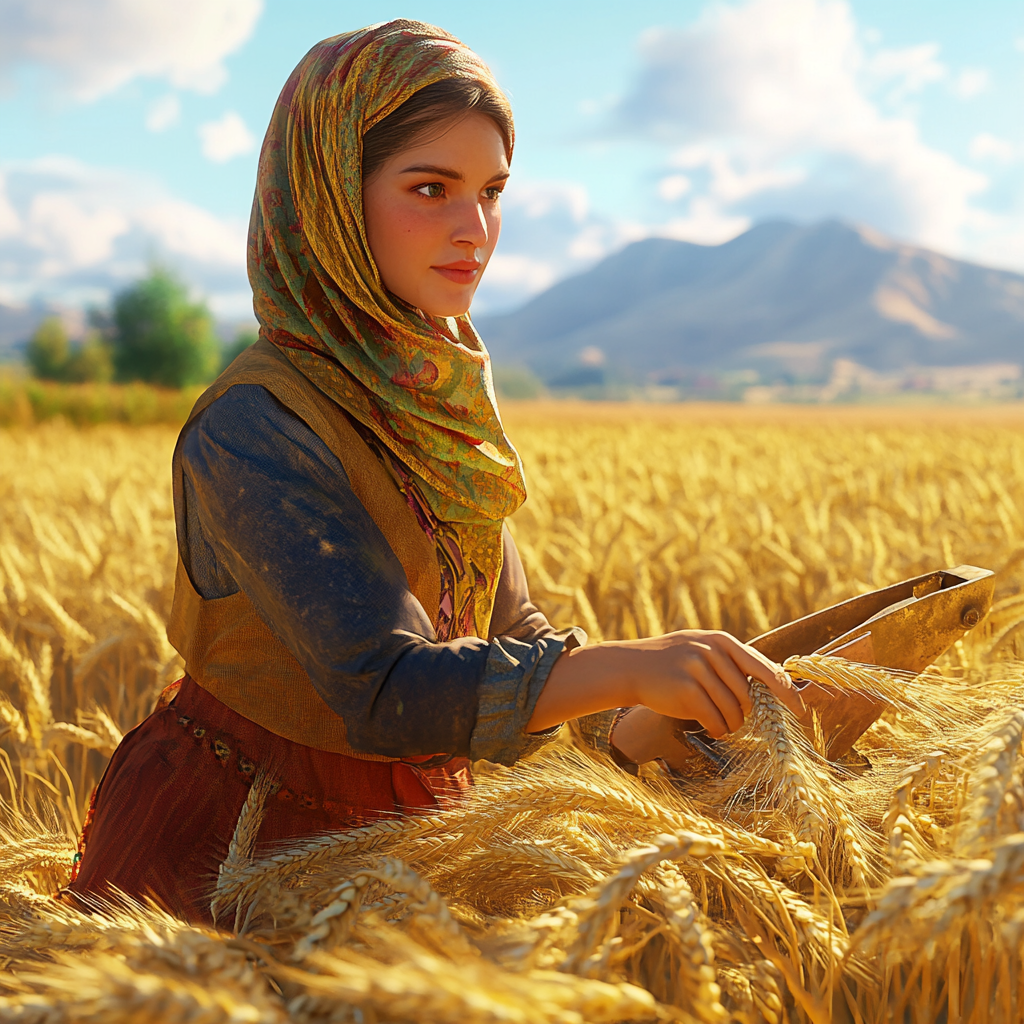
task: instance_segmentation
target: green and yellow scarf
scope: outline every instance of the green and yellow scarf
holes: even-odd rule
[[[437,319],[420,315],[386,292],[371,254],[362,217],[362,135],[420,89],[453,76],[492,83],[491,73],[481,59],[448,33],[423,23],[399,20],[326,39],[312,48],[292,73],[277,102],[261,152],[248,241],[248,269],[261,335],[279,347],[302,373],[371,432],[411,472],[433,515],[453,532],[466,567],[456,582],[455,600],[478,635],[486,635],[502,560],[501,524],[526,498],[520,457],[504,433],[494,395],[489,356],[468,317]]]

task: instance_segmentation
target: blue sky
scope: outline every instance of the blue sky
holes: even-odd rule
[[[318,38],[397,16],[432,21],[455,33],[487,59],[514,102],[518,136],[503,239],[478,298],[477,311],[506,308],[634,239],[655,233],[715,245],[769,216],[808,221],[831,215],[863,223],[894,237],[975,261],[1024,271],[1024,4],[1002,0],[969,5],[951,0],[735,0],[725,3],[639,1],[614,3],[523,0],[502,7],[461,3],[327,2],[323,0],[47,0],[0,0],[0,303],[21,304],[40,299],[71,305],[101,301],[155,258],[173,264],[225,319],[246,316],[244,238],[259,143],[277,93],[295,62]]]

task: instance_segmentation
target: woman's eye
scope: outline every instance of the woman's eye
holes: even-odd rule
[[[499,187],[491,187],[484,190],[485,197],[490,200],[495,200],[499,199],[502,193],[503,189]]]
[[[434,199],[441,198],[444,194],[444,186],[440,183],[436,182],[423,185],[416,188],[415,191],[429,198]]]

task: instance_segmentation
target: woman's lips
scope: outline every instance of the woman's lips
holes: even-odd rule
[[[445,265],[432,266],[434,270],[454,283],[468,284],[474,281],[481,267],[480,263],[476,261],[461,260]]]

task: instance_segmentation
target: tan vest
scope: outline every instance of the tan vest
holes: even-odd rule
[[[195,589],[179,556],[168,638],[185,662],[186,671],[196,682],[228,707],[279,736],[312,747],[371,760],[390,761],[394,758],[356,752],[347,744],[345,721],[325,704],[300,664],[263,621],[244,592],[210,601],[201,597]],[[440,596],[440,573],[436,552],[389,473],[353,427],[341,408],[309,381],[273,344],[262,339],[238,357],[198,400],[178,440],[172,463],[176,518],[184,515],[181,444],[192,422],[234,384],[260,384],[307,425],[342,463],[353,491],[384,536],[404,569],[410,589],[432,621],[436,621]]]

